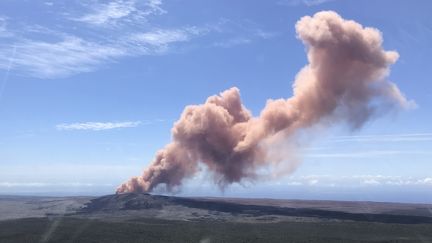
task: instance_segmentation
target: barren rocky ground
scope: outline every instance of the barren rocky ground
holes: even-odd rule
[[[1,196],[0,201],[0,242],[212,242],[432,242],[432,205],[364,202],[306,201],[300,200],[250,199],[226,198],[187,198],[132,193],[128,194],[110,195],[100,197],[31,197]]]

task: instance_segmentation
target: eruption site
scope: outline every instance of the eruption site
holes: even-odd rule
[[[172,141],[159,151],[150,165],[146,168],[141,176],[134,177],[118,187],[117,193],[134,192],[149,192],[159,185],[165,186],[168,191],[180,185],[184,179],[192,176],[199,171],[199,164],[204,165],[221,187],[247,179],[256,179],[260,168],[274,164],[276,159],[269,152],[272,144],[282,140],[289,141],[296,139],[296,133],[318,126],[328,127],[339,123],[346,124],[352,129],[358,129],[372,117],[380,116],[395,108],[402,107],[409,107],[412,103],[406,99],[395,84],[387,80],[390,65],[398,60],[398,53],[394,51],[385,51],[382,46],[382,37],[379,30],[363,26],[351,20],[345,20],[335,12],[323,11],[311,16],[302,17],[296,24],[297,37],[305,44],[307,52],[308,64],[299,71],[293,84],[293,96],[286,99],[269,100],[259,116],[255,117],[242,105],[239,89],[233,87],[217,95],[209,97],[204,104],[187,106],[172,129]]]

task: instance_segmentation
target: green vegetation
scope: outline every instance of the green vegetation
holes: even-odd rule
[[[178,221],[151,219],[140,219],[124,222],[112,222],[65,217],[63,218],[34,218],[4,221],[0,221],[0,242],[4,243],[15,242],[23,242],[27,243],[38,242],[78,242],[82,243],[93,242],[102,242],[106,243],[123,242],[131,243],[138,242],[207,242],[225,242],[229,243],[242,242],[432,242],[432,224],[413,224],[409,225],[403,224],[367,223],[359,222],[292,222],[270,223],[236,223],[201,221]]]

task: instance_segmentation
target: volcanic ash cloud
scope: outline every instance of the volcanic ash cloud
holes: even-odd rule
[[[291,141],[296,139],[296,133],[306,131],[314,126],[327,127],[339,123],[346,124],[353,129],[358,129],[372,117],[383,115],[387,111],[400,107],[408,107],[412,105],[402,94],[396,85],[386,80],[390,67],[398,58],[398,53],[394,51],[385,51],[382,46],[382,35],[377,29],[364,27],[354,21],[342,19],[336,12],[324,11],[311,16],[305,16],[296,23],[297,37],[305,44],[307,51],[308,63],[297,75],[293,85],[293,96],[287,99],[268,100],[266,105],[258,117],[254,117],[242,104],[239,91],[235,86],[215,96],[209,97],[204,104],[187,106],[172,129],[172,141],[157,153],[154,160],[141,176],[132,178],[117,188],[117,193],[132,192],[149,192],[159,185],[165,186],[168,191],[181,185],[182,181],[198,172],[201,162],[213,176],[216,183],[223,187],[229,184],[247,179],[256,179],[260,168],[273,165],[275,158],[269,151],[269,141]]]

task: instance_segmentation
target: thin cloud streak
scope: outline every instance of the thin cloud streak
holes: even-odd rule
[[[7,84],[9,78],[9,74],[16,54],[16,48],[14,45],[13,50],[13,52],[8,64],[7,69],[6,67],[6,72],[3,78],[0,88],[0,101],[2,97]]]
[[[313,153],[304,155],[304,157],[309,158],[367,158],[382,157],[386,156],[405,155],[432,155],[432,152],[424,151],[416,151],[418,150],[413,151],[395,150],[374,150],[370,151],[346,153]]]
[[[88,130],[97,131],[114,129],[119,128],[131,128],[146,125],[153,125],[159,123],[167,122],[171,120],[162,119],[158,118],[159,119],[147,120],[134,121],[116,122],[92,122],[70,123],[64,123],[56,125],[56,129],[62,131],[67,130],[65,131],[76,130]]]
[[[150,31],[144,32],[138,32],[131,35],[124,41],[123,45],[126,49],[135,50],[144,54],[158,54],[167,51],[170,45],[177,43],[186,42],[192,40],[192,38],[202,36],[206,34],[210,31],[208,28],[200,28],[194,26],[188,27],[173,29],[164,29],[158,28]],[[134,46],[134,48],[130,48],[130,46]],[[134,53],[129,53],[132,55]]]
[[[382,175],[376,174],[378,175],[354,175],[350,176],[330,175],[314,175],[298,176],[294,176],[290,178],[286,181],[281,183],[289,186],[313,186],[336,187],[353,187],[376,186],[432,186],[432,177],[424,177],[390,176]]]
[[[326,3],[331,2],[336,0],[281,0],[277,2],[277,4],[287,6],[295,6],[304,5],[308,7],[317,6]]]
[[[214,43],[214,46],[219,47],[227,48],[239,45],[248,44],[252,42],[252,40],[247,38],[234,38],[223,41]]]
[[[373,135],[351,136],[341,136],[333,138],[331,138],[328,142],[334,143],[357,142],[394,142],[427,141],[432,141],[432,133],[410,133],[406,134],[379,134]]]
[[[114,129],[121,128],[130,128],[139,126],[142,123],[139,121],[128,121],[126,122],[88,122],[82,123],[62,124],[56,125],[57,130],[64,130],[68,131],[73,130],[88,130],[97,131]]]

